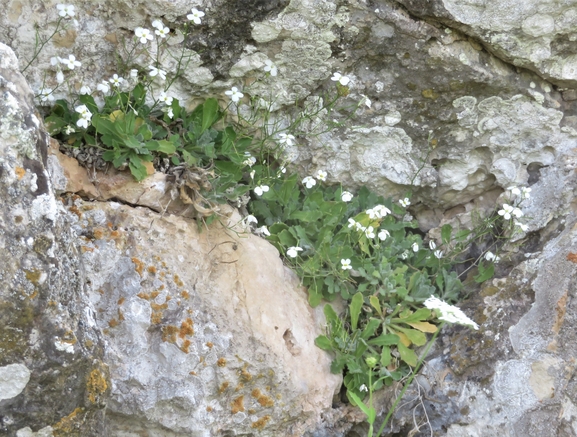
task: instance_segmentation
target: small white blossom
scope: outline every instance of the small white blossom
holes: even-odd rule
[[[136,69],[131,69],[130,72],[130,77],[133,78],[137,78],[138,76],[138,70]]]
[[[174,117],[173,109],[172,107],[168,107],[166,111],[167,116],[171,119],[175,118]]]
[[[490,251],[487,251],[484,256],[484,257],[487,261],[497,263],[500,259],[500,258]]]
[[[63,83],[64,81],[64,76],[62,72],[62,71],[59,70],[56,75],[56,79],[59,84]]]
[[[335,72],[331,78],[332,81],[338,81],[341,85],[346,86],[350,82],[350,78],[349,78],[346,76],[341,75],[339,72]]]
[[[347,191],[343,191],[341,194],[341,200],[344,202],[350,202],[353,198],[353,194]]]
[[[407,207],[411,204],[409,198],[403,198],[405,199],[400,199],[399,202],[401,206],[406,208]]]
[[[162,38],[166,38],[168,35],[170,31],[171,30],[167,27],[164,27],[161,25],[162,26],[155,29],[155,34],[160,37]]]
[[[164,25],[162,21],[158,19],[156,19],[152,21],[152,26],[157,29],[160,29],[164,27]]]
[[[264,226],[257,228],[255,231],[255,233],[262,235],[263,235],[266,237],[270,236],[271,235],[267,227],[268,226]]]
[[[513,195],[520,195],[521,193],[520,189],[516,187],[511,187],[510,190]]]
[[[435,250],[434,253],[434,254],[436,258],[441,259],[443,256],[443,251],[439,250]]]
[[[79,93],[81,94],[79,95],[90,95],[92,91],[91,90],[89,86],[85,85],[83,85],[80,89]]]
[[[367,392],[368,390],[367,386],[364,384],[363,384],[359,387],[359,391],[362,391]]]
[[[160,95],[158,99],[161,103],[162,102],[168,106],[169,106],[172,104],[173,98],[169,96],[163,91]]]
[[[503,204],[503,209],[499,210],[498,213],[499,215],[503,216],[504,219],[507,220],[511,219],[511,215],[513,212],[515,208],[507,204]]]
[[[313,177],[309,176],[307,176],[302,180],[302,184],[306,186],[306,188],[310,189],[311,188],[315,185],[316,185],[316,181]]]
[[[73,127],[69,125],[70,126],[66,126],[65,130],[64,128],[64,132],[66,135],[70,135],[72,133],[76,132],[76,131]]]
[[[457,307],[449,304],[431,295],[424,303],[425,307],[426,307],[437,312],[439,319],[452,324],[459,324],[473,328],[478,331],[479,326],[463,313],[463,311]]]
[[[521,194],[523,199],[531,198],[529,193],[531,192],[531,188],[527,187],[523,187],[522,189],[521,187]]]
[[[520,229],[524,232],[526,232],[528,229],[528,225],[522,223],[517,221],[515,221],[515,225],[520,227]]]
[[[134,32],[136,37],[139,38],[139,39],[142,44],[146,44],[148,41],[152,41],[153,40],[153,36],[150,30],[145,28],[139,27],[137,27]]]
[[[419,247],[418,243],[414,242],[411,247],[414,252],[418,252],[419,251]]]
[[[254,215],[248,215],[245,219],[247,224],[250,225],[252,223],[258,224],[258,221]]]
[[[257,162],[256,158],[250,155],[250,153],[246,152],[245,154],[246,158],[243,162],[243,165],[251,167]]]
[[[361,95],[363,98],[364,99],[360,102],[363,103],[369,108],[371,108],[372,105],[372,101],[366,96],[362,94]]]
[[[366,231],[367,228],[362,225],[361,223],[357,222],[355,224],[356,229],[360,232],[362,232]]]
[[[431,250],[435,250],[436,248],[436,244],[434,240],[430,240],[429,242],[429,246]]]
[[[270,72],[271,77],[272,76],[276,76],[278,72],[277,68],[270,60],[266,60],[265,62],[264,71],[266,72]]]
[[[118,74],[114,74],[109,80],[109,82],[113,87],[118,88],[124,80],[124,78],[118,76]]]
[[[43,88],[39,93],[39,97],[41,102],[54,101],[53,90],[50,88]]]
[[[317,175],[316,173],[316,178],[321,181],[326,181],[327,176],[328,176],[327,172],[326,172],[322,170],[318,170]]]
[[[239,91],[237,87],[232,87],[231,90],[226,91],[225,94],[229,96],[234,103],[237,103],[240,99],[244,97],[244,95],[243,93]]]
[[[525,214],[518,208],[514,208],[512,212],[513,215],[518,218],[522,217]]]
[[[50,60],[51,65],[54,66],[58,65],[65,62],[64,61],[62,58],[61,58],[57,56],[55,57],[51,57]]]
[[[292,257],[290,258],[295,258],[298,256],[298,252],[303,250],[302,248],[298,247],[289,247],[286,252],[287,256]]]
[[[250,174],[251,179],[255,179],[254,178],[256,171],[254,170],[253,169],[250,173]]]
[[[110,87],[107,81],[105,80],[104,80],[99,84],[97,86],[97,90],[98,90],[105,94],[109,92],[110,88]]]
[[[375,238],[375,235],[374,230],[372,226],[367,226],[369,227],[364,231],[367,238],[371,239]]]
[[[72,17],[76,14],[74,10],[76,8],[72,5],[61,4],[57,4],[58,14],[62,17],[66,18],[67,17]]]
[[[77,126],[85,128],[87,128],[89,123],[92,116],[92,114],[85,105],[80,105],[75,108],[75,111],[79,113],[81,117],[77,122]]]
[[[390,235],[389,231],[385,230],[381,230],[378,234],[378,238],[382,241],[386,240],[386,238],[390,237]]]
[[[400,256],[401,258],[405,260],[406,259],[407,259],[409,255],[408,251],[405,250]]]
[[[155,67],[151,65],[150,64],[148,68],[150,69],[149,76],[153,77],[157,76],[163,80],[167,79],[166,78],[166,71],[163,70]]]
[[[348,228],[352,228],[352,227],[356,226],[356,223],[354,219],[350,218],[348,220],[349,223]]]
[[[280,134],[279,135],[279,142],[280,144],[284,144],[288,146],[292,146],[294,143],[295,138],[293,135],[289,134],[282,133]]]
[[[391,213],[391,211],[383,205],[376,205],[376,206],[364,212],[369,215],[370,220],[371,219],[378,219],[382,218]]]
[[[261,185],[254,188],[254,193],[259,196],[262,196],[264,193],[269,191],[269,186],[265,185]]]
[[[344,270],[348,270],[352,269],[351,262],[351,260],[349,259],[341,259],[341,261],[340,261],[342,266],[340,267]]]
[[[74,70],[75,67],[79,67],[81,66],[81,62],[77,61],[74,55],[71,53],[68,57],[68,59],[64,58],[60,59],[62,63],[66,65],[70,70]]]
[[[201,24],[201,18],[206,15],[205,14],[204,12],[200,11],[195,8],[192,8],[191,11],[192,13],[187,15],[188,20],[192,21],[196,24]]]

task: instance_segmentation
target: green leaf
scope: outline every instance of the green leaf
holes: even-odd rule
[[[371,318],[365,328],[361,336],[362,339],[366,340],[370,337],[373,336],[376,330],[380,325],[382,320],[374,318]]]
[[[351,401],[352,404],[358,406],[369,418],[370,414],[370,413],[369,409],[356,394],[349,390],[348,389],[347,394],[347,395]]]
[[[493,277],[494,273],[494,264],[489,264],[486,268],[483,262],[481,262],[478,266],[479,273],[478,275],[474,277],[474,281],[478,283],[481,283]]]
[[[426,335],[422,332],[414,329],[404,328],[395,325],[394,329],[404,333],[411,342],[418,346],[421,346],[425,344],[427,340],[426,339]]]
[[[176,152],[176,148],[173,142],[165,140],[161,140],[159,141],[155,140],[151,140],[145,144],[146,148],[151,151],[155,151],[163,153],[170,155]]]
[[[383,346],[382,348],[380,364],[384,367],[388,366],[391,362],[392,358],[389,346]]]
[[[381,334],[380,336],[372,339],[368,341],[369,346],[370,345],[379,346],[387,346],[399,344],[400,337],[394,334]]]
[[[129,166],[130,171],[137,181],[140,181],[146,178],[148,175],[146,167],[143,165],[143,161],[140,158],[132,156],[130,157]]]
[[[417,365],[418,360],[417,356],[413,350],[408,348],[400,342],[397,345],[397,346],[401,359],[402,360],[406,363],[413,367]]]
[[[331,341],[325,336],[321,335],[322,336],[318,336],[315,340],[315,345],[321,349],[324,350],[328,351],[333,349]]]
[[[379,300],[377,296],[370,296],[369,299],[369,301],[371,305],[376,310],[378,314],[382,316],[382,311]]]
[[[299,220],[306,223],[316,221],[323,217],[323,213],[318,210],[314,210],[316,211],[296,211],[292,213],[289,217],[289,219],[298,220]]]
[[[421,308],[411,314],[401,314],[399,318],[393,318],[391,321],[394,323],[406,323],[426,320],[430,317],[431,313],[429,309],[425,308]]]
[[[338,316],[331,305],[327,304],[324,306],[323,311],[328,322],[332,323],[337,322],[339,320]]]
[[[452,226],[449,224],[445,224],[441,229],[441,235],[442,241],[444,244],[448,244],[450,242],[452,230]]]
[[[362,293],[358,292],[353,297],[351,301],[350,308],[351,326],[353,331],[357,329],[358,320],[362,307],[364,300]]]
[[[45,125],[50,135],[54,136],[60,133],[63,127],[68,126],[68,123],[62,118],[58,116],[54,115],[49,115],[45,120]]]
[[[92,114],[96,114],[100,112],[99,111],[94,99],[91,95],[80,95],[78,97],[81,103],[85,105]]]
[[[203,106],[202,115],[202,119],[201,132],[205,131],[215,123],[218,118],[218,111],[219,109],[217,100],[213,98],[209,98],[204,102]]]

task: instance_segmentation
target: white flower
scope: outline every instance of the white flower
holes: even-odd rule
[[[66,126],[65,130],[64,128],[64,133],[67,135],[71,135],[69,134],[76,132],[74,128],[73,127],[69,125],[70,126]]]
[[[256,158],[252,156],[247,152],[245,153],[246,157],[245,161],[243,161],[243,165],[251,167],[257,162]]]
[[[316,185],[316,180],[311,176],[307,176],[302,180],[302,184],[306,186],[306,188],[310,189],[311,188],[315,185]]]
[[[130,77],[133,78],[137,78],[138,76],[138,70],[136,69],[131,69],[130,72]]]
[[[367,226],[369,227],[364,230],[366,231],[364,231],[367,238],[371,239],[375,238],[374,228],[371,226]]]
[[[63,59],[57,56],[55,57],[51,57],[50,60],[51,65],[54,66],[61,64],[59,63],[64,63]]]
[[[231,100],[236,103],[242,98],[244,97],[244,94],[243,93],[239,91],[237,87],[232,87],[231,90],[226,91],[225,94],[229,96],[230,96]]]
[[[276,76],[278,71],[276,66],[270,60],[266,60],[265,62],[264,71],[266,72],[270,72],[271,77],[272,76]]]
[[[511,187],[510,190],[513,195],[520,195],[521,193],[522,192],[518,189],[520,188],[515,187]]]
[[[76,8],[72,5],[61,4],[57,4],[58,14],[62,17],[72,17],[76,14],[74,10]]]
[[[139,38],[139,39],[142,44],[146,44],[148,40],[149,41],[153,41],[153,37],[151,31],[148,29],[140,27],[137,27],[134,32],[136,37]]]
[[[292,146],[294,143],[295,138],[293,135],[289,134],[282,133],[280,134],[279,135],[279,142],[280,144],[284,144],[288,146]]]
[[[341,200],[344,202],[350,202],[353,198],[353,194],[347,191],[343,191],[341,194]]]
[[[361,232],[367,231],[365,230],[368,229],[361,224],[362,223],[357,222],[355,224],[356,229]]]
[[[511,215],[513,212],[515,208],[507,204],[503,204],[503,209],[499,210],[498,213],[499,215],[503,216],[504,219],[507,220],[511,219]]]
[[[400,199],[399,202],[401,205],[401,206],[406,208],[407,207],[411,204],[409,198],[403,198],[405,199]]]
[[[163,27],[161,23],[161,27],[159,27],[155,30],[155,34],[160,37],[163,38],[164,38],[169,34],[170,30],[168,27]]]
[[[366,96],[362,94],[361,95],[363,98],[364,99],[360,102],[363,103],[369,108],[371,108],[372,105],[372,101]]]
[[[295,258],[298,256],[298,252],[303,250],[302,248],[298,247],[289,247],[286,252],[287,256],[292,257],[290,258]]]
[[[318,170],[316,177],[318,180],[322,181],[326,181],[327,175],[328,175],[327,172],[326,172],[322,170]]]
[[[513,215],[518,218],[522,217],[525,214],[518,208],[514,208],[512,212]]]
[[[368,390],[367,386],[364,384],[363,384],[359,387],[359,391],[362,391],[367,392]]]
[[[437,251],[434,251],[434,254],[436,258],[441,259],[443,255],[443,251],[439,250],[435,250]]]
[[[366,211],[366,214],[368,214],[370,219],[379,219],[385,217],[386,215],[391,213],[391,211],[383,205],[377,205],[374,207]]]
[[[54,101],[53,90],[50,88],[43,88],[39,93],[39,97],[41,102],[52,101]]]
[[[385,230],[381,230],[378,234],[378,238],[382,241],[386,240],[386,238],[390,237],[390,235],[389,231]]]
[[[522,189],[521,187],[521,194],[523,199],[526,199],[530,197],[531,188],[527,187],[523,187]]]
[[[519,226],[522,231],[525,232],[528,230],[528,225],[522,223],[517,221],[515,221],[515,225]]]
[[[462,310],[455,306],[449,304],[431,295],[424,303],[425,307],[426,307],[437,312],[439,320],[454,324],[459,324],[473,328],[478,331],[479,326],[464,314]]]
[[[74,55],[70,54],[66,60],[66,58],[60,59],[62,63],[66,65],[70,70],[72,70],[76,67],[80,67],[81,66],[81,62],[77,61]]]
[[[484,256],[484,258],[488,261],[496,263],[500,260],[500,258],[490,251],[487,251]]]
[[[99,84],[97,86],[97,90],[99,90],[103,93],[105,94],[109,92],[110,88],[110,87],[107,81],[105,80],[104,80]]]
[[[411,247],[414,252],[418,252],[419,251],[419,247],[418,243],[414,242]]]
[[[80,89],[79,93],[82,95],[90,95],[92,91],[91,90],[87,85],[83,85]]]
[[[258,220],[252,215],[248,215],[245,219],[247,224],[251,225],[249,224],[253,223],[258,224]]]
[[[253,169],[250,173],[250,174],[251,179],[255,179],[254,178],[256,171],[254,170]]]
[[[109,82],[113,87],[118,88],[124,80],[124,78],[118,76],[118,74],[114,74],[109,80]]]
[[[63,83],[64,79],[64,75],[63,75],[62,71],[59,70],[56,75],[56,79],[59,84]]]
[[[407,259],[409,255],[408,251],[405,250],[400,256],[402,259]]]
[[[82,118],[80,118],[76,123],[78,127],[80,127],[87,128],[88,126],[89,120]]]
[[[430,240],[429,242],[429,246],[431,250],[435,250],[436,248],[436,244],[434,240]]]
[[[192,13],[187,15],[187,18],[192,21],[196,24],[201,24],[201,18],[206,15],[205,14],[204,12],[200,11],[195,8],[192,8],[191,11]]]
[[[161,102],[165,103],[168,107],[169,106],[172,104],[173,98],[169,96],[163,91],[160,95],[158,100]]]
[[[80,105],[75,108],[75,111],[79,113],[81,117],[77,122],[77,126],[85,128],[87,128],[91,118],[92,114],[85,105]]]
[[[161,20],[157,19],[152,21],[152,26],[157,29],[162,29],[164,26],[163,22]]]
[[[269,236],[271,235],[266,225],[256,229],[256,233],[257,233],[261,234],[265,236]]]
[[[269,191],[269,186],[265,185],[261,185],[254,188],[254,193],[259,196],[260,196],[264,195],[262,194]]]
[[[166,111],[167,116],[171,119],[173,119],[174,116],[173,109],[172,107],[168,107]]]
[[[151,65],[147,66],[150,70],[149,75],[152,77],[154,77],[158,75],[162,80],[165,80],[166,78],[166,71],[157,68]]]
[[[349,78],[346,76],[341,75],[339,72],[335,72],[331,78],[332,81],[338,81],[341,85],[345,86],[350,82],[350,78]]]
[[[349,223],[348,228],[352,228],[352,227],[356,226],[356,223],[354,219],[350,218],[348,220]]]
[[[341,261],[340,261],[342,266],[340,267],[344,270],[348,270],[352,269],[351,262],[351,260],[349,259],[341,259]]]

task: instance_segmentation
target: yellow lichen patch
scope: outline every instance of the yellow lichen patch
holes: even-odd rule
[[[229,387],[229,382],[225,381],[219,386],[218,393],[221,394]]]
[[[141,292],[137,294],[137,298],[138,297],[144,300],[150,300],[151,297],[150,296],[148,293]]]
[[[249,409],[248,411],[249,415],[250,413],[251,415],[256,413],[256,410],[254,409]]]
[[[246,382],[252,380],[252,375],[248,372],[246,368],[247,366],[245,365],[240,371],[240,378]]]
[[[209,342],[206,343],[206,346],[211,349],[212,349],[214,345],[213,343],[209,341]]]
[[[147,270],[151,275],[156,275],[157,271],[156,267],[152,265],[148,267]]]
[[[104,233],[104,229],[99,227],[98,227],[94,229],[93,232],[94,239],[103,239],[105,234]]]
[[[266,415],[254,422],[253,422],[251,426],[252,428],[262,430],[266,425],[271,418],[269,415]]]
[[[189,340],[185,340],[180,347],[180,348],[183,352],[187,354],[189,353],[189,349],[191,344],[191,341]]]
[[[172,325],[168,325],[163,327],[162,328],[162,340],[165,342],[176,343],[176,336],[179,331],[178,327]]]
[[[195,376],[198,374],[194,371],[190,371],[189,374]]]
[[[194,331],[193,326],[194,323],[191,318],[187,318],[186,320],[181,323],[181,326],[179,332],[179,337],[182,339],[186,338],[184,337],[194,335]]]
[[[79,217],[77,218],[82,218],[82,212],[74,205],[73,205],[69,207],[69,211],[77,215]]]
[[[106,392],[108,386],[106,381],[105,376],[99,369],[93,369],[88,377],[86,385],[88,398],[91,403],[96,403],[100,395]]]
[[[207,406],[206,409],[207,412],[212,412],[213,410],[214,409],[210,406]]]
[[[136,266],[135,269],[139,274],[142,278],[143,268],[144,270],[144,264],[142,261],[135,257],[130,258],[135,265]]]
[[[42,272],[43,271],[36,269],[32,269],[34,270],[24,270],[26,278],[29,281],[36,286],[41,284],[45,281],[47,276],[46,273]]]
[[[226,359],[222,357],[218,359],[217,364],[218,367],[225,367],[226,365]]]
[[[160,293],[160,291],[156,290],[154,291],[150,294],[150,298],[153,299],[155,299]]]
[[[260,405],[264,407],[270,407],[274,406],[274,400],[271,398],[262,393],[261,392],[258,388],[256,388],[252,390],[251,395],[255,398],[256,398]]]
[[[117,302],[118,305],[122,305],[124,303],[125,299],[124,297],[121,297]]]
[[[85,412],[84,408],[77,408],[71,413],[52,426],[53,430],[53,435],[56,437],[62,437],[74,435],[79,435],[78,433],[81,425],[84,421],[82,417],[79,417]]]
[[[184,284],[177,274],[176,273],[173,277],[173,279],[176,285],[183,288]]]
[[[439,94],[432,89],[427,89],[422,91],[422,95],[424,98],[436,100],[439,96]]]
[[[82,253],[91,252],[95,251],[94,250],[94,248],[87,246],[83,245],[82,247],[81,245],[81,249]]]
[[[237,392],[243,389],[244,387],[244,385],[241,381],[240,384],[239,382],[235,388],[236,393]]]
[[[187,290],[183,290],[181,293],[181,297],[185,299],[188,299],[190,296],[189,292]]]
[[[109,323],[108,322],[110,328],[114,328],[119,325],[119,321],[113,318],[113,319],[110,320]]]
[[[19,180],[21,180],[24,176],[26,174],[26,170],[24,168],[20,167],[16,167],[15,170],[16,175]]]
[[[85,346],[88,348],[92,348],[93,346],[93,341],[91,340],[86,340],[85,342]]]
[[[243,412],[245,411],[244,404],[244,395],[242,395],[232,401],[231,406],[231,410],[232,414],[235,414],[239,412]]]

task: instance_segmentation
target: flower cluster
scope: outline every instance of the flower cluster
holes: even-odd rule
[[[431,295],[424,303],[425,307],[435,311],[440,321],[441,320],[453,324],[458,324],[470,327],[478,331],[479,326],[462,312],[463,311],[457,307],[449,304]]]
[[[346,76],[344,76],[339,72],[335,72],[331,78],[332,81],[339,82],[342,86],[346,86],[349,84],[350,80],[350,78]]]
[[[366,210],[366,214],[368,215],[370,219],[380,219],[391,213],[391,211],[383,205],[378,205],[370,209]]]
[[[76,124],[80,127],[87,128],[91,120],[92,114],[85,105],[80,105],[75,108],[75,111],[79,113],[80,117]]]

